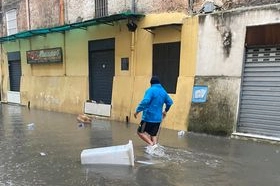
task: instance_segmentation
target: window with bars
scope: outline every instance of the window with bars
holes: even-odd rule
[[[108,15],[108,0],[95,0],[95,18],[104,17]]]
[[[6,13],[7,29],[7,35],[17,34],[16,33],[18,32],[17,27],[17,14],[16,9],[12,9],[14,10],[11,10],[7,12]]]

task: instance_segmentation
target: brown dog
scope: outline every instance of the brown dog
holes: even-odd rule
[[[81,123],[87,124],[91,124],[92,120],[92,117],[85,114],[79,114],[77,118],[77,121]]]

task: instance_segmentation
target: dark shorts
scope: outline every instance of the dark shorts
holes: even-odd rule
[[[137,131],[140,133],[144,133],[145,132],[149,134],[151,136],[156,136],[158,132],[160,125],[160,123],[156,123],[141,121],[140,123]]]

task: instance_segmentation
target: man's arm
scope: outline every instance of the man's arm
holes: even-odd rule
[[[137,108],[136,107],[136,112],[134,113],[134,117],[137,118],[138,113],[139,113],[146,109],[148,106],[151,100],[151,94],[149,90],[149,88],[145,93],[144,98],[142,100],[139,104]]]
[[[166,114],[169,110],[171,106],[173,103],[173,101],[168,94],[167,94],[165,102],[165,116]]]

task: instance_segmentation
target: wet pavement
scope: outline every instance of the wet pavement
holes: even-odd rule
[[[2,104],[0,120],[0,186],[92,186],[123,186],[146,186],[150,185],[161,186],[213,186],[280,186],[280,145],[267,143],[257,142],[250,140],[242,140],[188,133],[182,136],[178,136],[178,131],[162,129],[160,132],[159,143],[165,147],[165,157],[152,157],[144,153],[145,144],[137,137],[136,132],[137,125],[105,120],[95,119],[91,125],[80,126],[76,121],[77,115],[30,109],[21,106]],[[111,165],[81,165],[80,153],[84,149],[127,144],[129,139],[133,140],[135,158],[136,162],[134,167]],[[137,161],[148,162],[152,164],[137,163]]]

